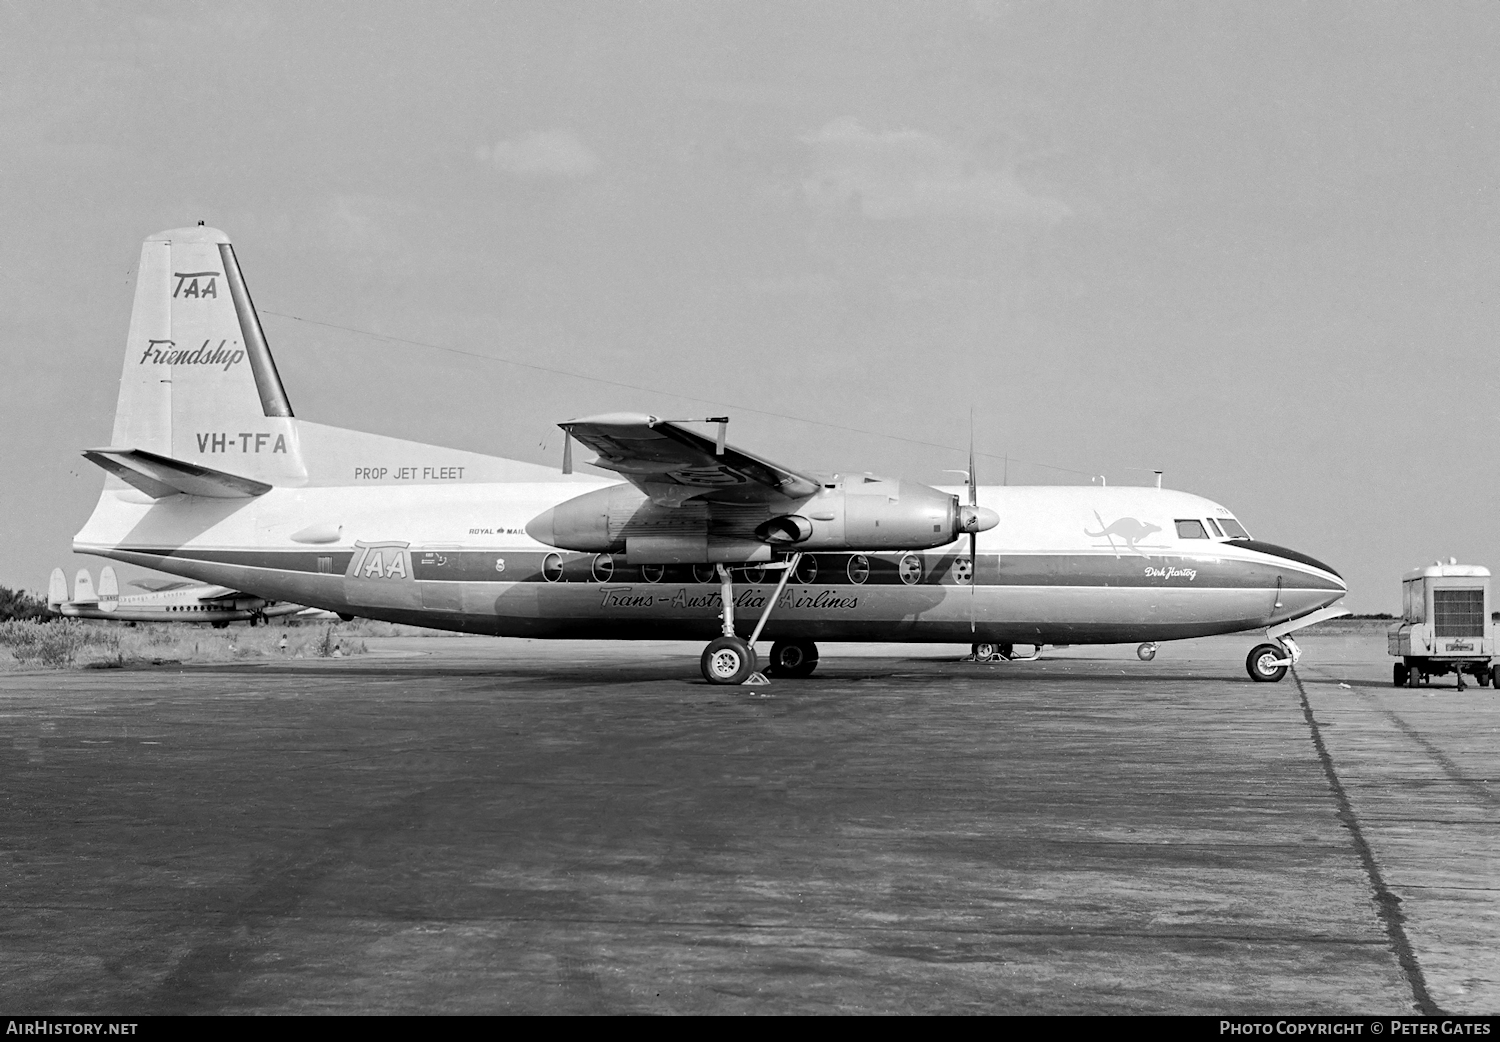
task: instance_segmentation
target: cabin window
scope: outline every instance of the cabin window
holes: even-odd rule
[[[1208,525],[1215,537],[1222,537],[1223,533],[1212,517],[1206,520]]]
[[[1201,520],[1192,519],[1179,519],[1175,522],[1178,537],[1182,539],[1208,539],[1208,534]]]
[[[330,574],[332,571],[332,557],[317,557],[317,568],[319,573],[324,574]]]
[[[1414,623],[1421,623],[1425,621],[1425,607],[1424,588],[1421,580],[1404,582],[1403,615],[1405,620]]]
[[[923,566],[922,559],[914,554],[907,554],[901,558],[898,568],[899,575],[903,583],[910,585],[920,582],[923,574]]]
[[[799,562],[794,574],[794,580],[801,584],[809,585],[815,582],[818,572],[818,567],[816,559],[810,555],[805,555]]]
[[[1484,637],[1484,593],[1482,589],[1440,589],[1433,591],[1434,625],[1434,637]]]
[[[600,583],[610,581],[614,570],[613,556],[609,554],[598,554],[594,559],[592,569],[593,578]]]
[[[1250,537],[1248,533],[1240,523],[1231,518],[1222,518],[1218,521],[1227,536],[1232,539],[1249,539]]]
[[[557,582],[563,577],[564,567],[560,555],[550,552],[544,559],[542,569],[545,580],[549,582]]]
[[[856,554],[849,559],[846,570],[850,581],[856,584],[863,584],[868,579],[870,572],[870,565],[869,560],[866,556]]]

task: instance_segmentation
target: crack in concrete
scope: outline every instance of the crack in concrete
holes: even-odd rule
[[[1291,672],[1299,697],[1300,705],[1319,759],[1336,802],[1338,818],[1348,831],[1373,891],[1373,902],[1411,990],[1415,1007],[1423,1016],[1444,1016],[1444,1012],[1434,1001],[1429,993],[1423,972],[1405,928],[1405,917],[1400,908],[1400,898],[1388,888],[1329,753],[1299,673],[1294,667]]]

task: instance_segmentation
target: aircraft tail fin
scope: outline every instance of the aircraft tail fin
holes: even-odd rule
[[[200,226],[157,233],[143,243],[111,445],[197,465],[210,464],[269,484],[302,484],[306,476],[292,410],[228,236],[215,229]]]
[[[95,604],[98,599],[96,595],[90,574],[86,569],[80,569],[76,575],[73,590],[73,602],[83,604]]]
[[[119,586],[116,573],[112,566],[106,565],[101,570],[97,593],[101,610],[112,611],[117,607],[119,599]]]
[[[67,592],[67,582],[65,574],[61,568],[54,568],[49,578],[48,597],[47,601],[49,609],[55,611],[68,599]]]

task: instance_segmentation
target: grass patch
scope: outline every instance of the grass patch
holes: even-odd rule
[[[138,664],[193,663],[264,659],[331,658],[363,654],[368,651],[359,622],[316,625],[236,627],[218,630],[202,625],[157,623],[125,624],[91,620],[59,620],[48,622],[12,622],[0,624],[0,647],[9,653],[0,662],[0,669],[34,669],[103,668]]]

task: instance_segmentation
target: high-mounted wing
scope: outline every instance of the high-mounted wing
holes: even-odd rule
[[[655,504],[676,507],[691,499],[742,503],[804,498],[819,491],[818,480],[715,441],[670,421],[643,414],[608,414],[558,424],[568,435],[599,454],[593,465],[616,472],[645,493]]]

